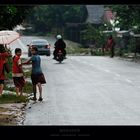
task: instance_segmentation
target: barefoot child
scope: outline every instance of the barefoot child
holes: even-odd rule
[[[31,50],[31,54],[32,54],[31,58],[27,61],[21,64],[30,64],[28,63],[32,62],[32,69],[31,78],[33,86],[33,91],[34,95],[33,100],[35,101],[37,100],[36,95],[36,90],[37,92],[36,86],[38,87],[39,91],[39,97],[38,101],[42,101],[43,100],[42,95],[42,84],[45,84],[46,82],[44,75],[41,68],[41,59],[39,55],[37,54],[37,50],[38,51],[36,47],[33,47]]]
[[[20,55],[21,57],[22,52],[20,48],[16,48],[15,51],[15,56],[13,58],[12,73],[13,80],[15,85],[17,97],[18,96],[23,94],[23,88],[25,84],[25,81],[23,75],[24,77],[23,73],[21,60]]]

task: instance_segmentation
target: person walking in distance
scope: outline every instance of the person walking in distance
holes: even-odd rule
[[[110,35],[107,41],[107,48],[111,49],[110,50],[110,55],[111,53],[110,57],[113,58],[115,54],[114,52],[115,42],[112,36],[113,35]]]

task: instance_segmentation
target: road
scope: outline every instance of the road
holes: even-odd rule
[[[121,60],[117,58],[102,57],[90,56],[69,56],[62,64],[58,64],[52,57],[41,56],[42,62],[42,68],[44,73],[47,80],[47,84],[43,85],[43,93],[44,101],[35,103],[31,105],[31,109],[28,105],[27,107],[26,114],[24,125],[140,125],[140,64],[132,62],[126,61]],[[21,42],[24,44],[29,38],[23,37],[25,38],[21,38]]]

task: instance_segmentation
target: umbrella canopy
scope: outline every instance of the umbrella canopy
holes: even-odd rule
[[[3,30],[5,31],[0,31],[0,44],[8,45],[19,38],[20,37],[19,33],[15,32],[17,31]]]

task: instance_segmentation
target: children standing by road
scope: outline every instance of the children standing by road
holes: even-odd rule
[[[18,95],[22,95],[23,93],[23,88],[25,84],[24,76],[23,73],[21,60],[20,55],[21,57],[22,52],[20,48],[16,48],[15,51],[15,56],[13,58],[12,73],[13,80],[15,85],[17,97]]]
[[[36,86],[38,87],[39,91],[39,97],[38,101],[42,101],[43,100],[42,95],[42,84],[45,84],[46,82],[44,75],[41,68],[41,59],[39,55],[37,54],[38,50],[36,47],[32,47],[31,52],[32,55],[30,59],[23,63],[21,64],[30,64],[28,63],[32,62],[32,69],[31,78],[33,86],[33,91],[34,95],[33,100],[35,101],[37,100],[36,95],[36,90],[37,92]]]
[[[0,44],[0,96],[2,96],[4,86],[5,74],[5,70],[4,66],[6,63],[8,57],[12,55],[7,52],[6,51],[6,50],[3,44]]]

